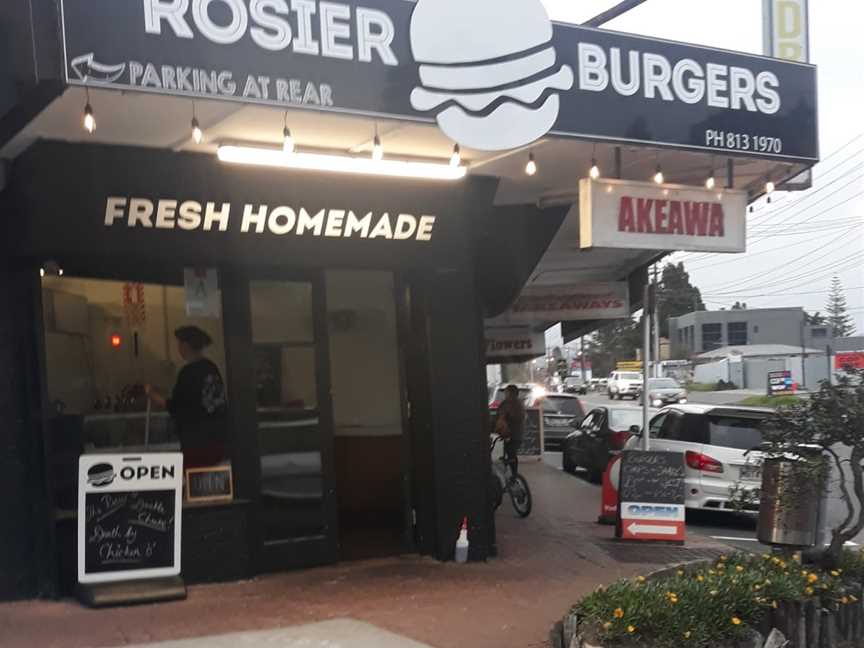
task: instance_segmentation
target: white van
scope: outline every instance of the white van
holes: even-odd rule
[[[611,401],[617,398],[622,401],[625,396],[637,399],[642,390],[643,378],[641,373],[632,371],[615,371],[610,374],[607,385],[607,394]]]

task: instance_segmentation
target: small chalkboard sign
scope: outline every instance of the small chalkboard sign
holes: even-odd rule
[[[682,453],[628,450],[622,453],[622,458],[619,491],[620,501],[625,502],[674,504],[684,505],[685,495],[685,472],[684,459]]]
[[[123,455],[82,455],[79,460],[78,545],[78,581],[83,584],[173,576],[180,574],[182,453],[154,453],[131,456]]]
[[[190,502],[229,502],[233,500],[233,479],[231,466],[220,466],[186,469],[186,500]]]
[[[526,418],[523,439],[518,454],[525,456],[540,456],[542,453],[542,434],[541,430],[542,420],[540,409],[528,409],[526,412]]]
[[[674,452],[638,451],[623,451],[620,471],[618,521],[615,534],[624,540],[660,541],[683,543],[685,533],[685,470],[683,454]]]

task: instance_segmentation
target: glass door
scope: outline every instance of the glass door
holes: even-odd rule
[[[336,561],[337,556],[336,521],[332,480],[332,438],[327,378],[321,373],[326,364],[326,349],[316,333],[325,329],[319,319],[322,310],[316,285],[309,281],[253,280],[250,284],[250,310],[260,472],[258,531],[262,548],[263,569],[276,569]],[[328,398],[322,403],[322,393]]]

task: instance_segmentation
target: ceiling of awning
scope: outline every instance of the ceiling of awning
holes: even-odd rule
[[[383,142],[386,155],[449,159],[454,144],[432,123],[382,120],[297,109],[285,113],[279,109],[224,101],[196,101],[193,108],[204,132],[204,141],[197,145],[191,137],[192,101],[177,97],[93,89],[89,94],[98,125],[93,135],[84,131],[81,120],[86,98],[81,88],[68,88],[25,128],[0,149],[0,157],[13,159],[37,139],[97,142],[190,151],[214,151],[222,143],[254,143],[278,146],[286,119],[299,148],[325,149],[355,153],[370,153],[376,128]],[[496,204],[574,205],[529,279],[528,285],[576,285],[580,283],[628,280],[636,272],[664,254],[662,250],[579,249],[578,181],[587,175],[593,157],[606,177],[614,174],[614,144],[548,137],[526,148],[500,153],[461,150],[471,174],[491,175],[501,178]],[[648,181],[660,163],[668,183],[701,185],[713,168],[719,186],[725,186],[727,158],[700,151],[685,151],[643,146],[621,146],[621,178]],[[748,158],[733,159],[734,188],[748,190],[753,198],[759,195],[769,174],[775,180],[798,174],[805,166]],[[530,178],[524,171],[530,151],[539,165],[537,174]],[[552,323],[537,323],[542,328]]]

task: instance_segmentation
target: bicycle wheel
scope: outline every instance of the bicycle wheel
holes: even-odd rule
[[[519,517],[524,518],[530,514],[532,509],[532,496],[527,482],[522,475],[517,474],[511,483],[508,490],[510,494],[513,507]]]

